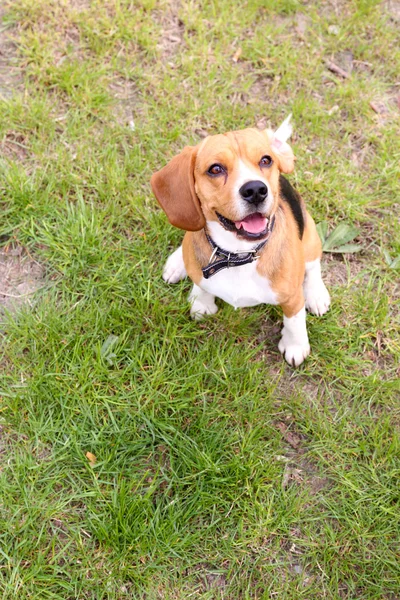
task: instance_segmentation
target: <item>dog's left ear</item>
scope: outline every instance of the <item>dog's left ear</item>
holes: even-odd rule
[[[194,174],[194,170],[197,153],[197,147],[188,146],[184,148],[180,154],[176,156],[163,168],[152,175],[151,180],[151,184],[153,192],[157,200],[165,212],[171,224],[186,231],[197,231],[202,229],[205,225],[205,219],[195,189]]]
[[[276,131],[266,130],[271,146],[272,151],[278,159],[280,171],[284,173],[291,173],[294,169],[294,161],[296,160],[292,148],[287,142],[292,134],[292,126],[290,122],[291,116],[290,114]]]

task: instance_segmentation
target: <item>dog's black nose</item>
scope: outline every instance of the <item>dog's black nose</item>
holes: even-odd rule
[[[258,180],[250,181],[246,183],[239,189],[239,193],[243,199],[247,202],[251,204],[258,204],[264,201],[268,194],[268,189],[266,185],[262,182]]]

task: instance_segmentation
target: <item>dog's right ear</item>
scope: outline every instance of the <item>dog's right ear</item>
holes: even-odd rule
[[[171,224],[186,231],[197,231],[202,229],[205,225],[205,219],[197,196],[195,191],[194,176],[194,169],[197,152],[197,147],[188,146],[184,148],[180,154],[176,156],[164,167],[152,175],[151,180],[151,184],[153,192],[157,200],[165,212]]]

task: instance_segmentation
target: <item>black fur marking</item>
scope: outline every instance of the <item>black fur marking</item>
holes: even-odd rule
[[[292,212],[297,225],[300,239],[302,239],[304,231],[305,223],[304,213],[303,212],[299,194],[292,186],[288,180],[284,177],[281,174],[279,180],[280,186],[280,190],[282,199],[287,202]]]

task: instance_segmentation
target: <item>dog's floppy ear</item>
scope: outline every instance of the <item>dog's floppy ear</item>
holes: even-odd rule
[[[284,173],[291,173],[294,169],[294,161],[296,160],[292,148],[287,142],[292,134],[292,126],[290,122],[291,116],[290,114],[276,131],[266,130],[271,145],[271,149],[278,159],[280,171]]]
[[[197,231],[202,229],[205,225],[205,219],[197,196],[195,191],[194,176],[194,169],[197,152],[197,147],[187,146],[164,167],[152,175],[151,182],[152,189],[157,200],[165,212],[171,224],[186,231]]]

